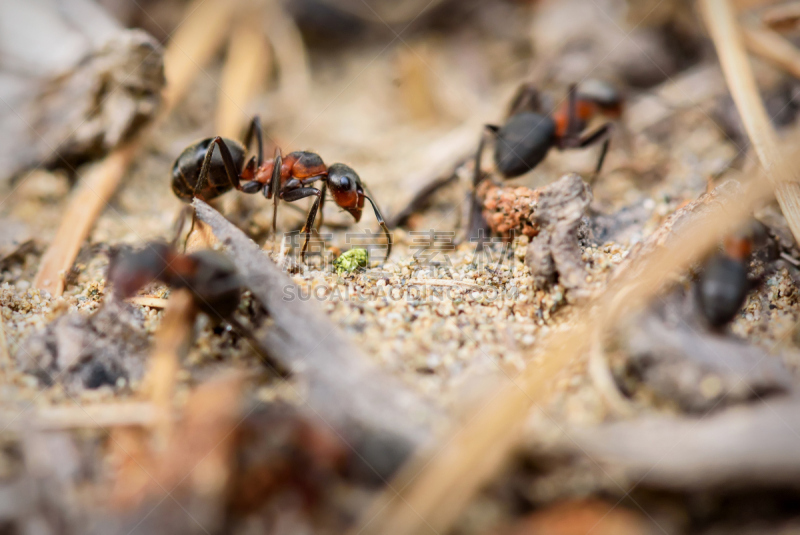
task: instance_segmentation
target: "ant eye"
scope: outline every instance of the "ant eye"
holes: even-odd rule
[[[339,184],[340,188],[344,190],[348,190],[351,189],[351,181],[349,177],[345,176],[341,176],[339,180]]]

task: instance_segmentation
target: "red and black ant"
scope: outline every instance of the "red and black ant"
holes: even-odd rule
[[[274,159],[264,162],[262,130],[259,118],[255,117],[251,123],[243,145],[236,141],[219,137],[207,138],[187,147],[174,163],[172,171],[172,190],[180,199],[189,202],[195,197],[208,201],[232,189],[251,194],[261,191],[266,198],[274,200],[273,219],[273,233],[276,229],[278,201],[292,202],[309,197],[316,196],[302,231],[305,237],[300,260],[304,259],[311,231],[317,216],[324,205],[327,190],[330,189],[334,202],[353,216],[356,222],[360,222],[365,199],[369,201],[387,240],[387,252],[384,261],[390,256],[392,245],[392,237],[374,200],[366,195],[360,178],[354,170],[345,164],[337,163],[327,166],[318,154],[305,151],[295,151],[283,157],[280,149],[276,148]],[[257,144],[257,156],[253,156],[245,163],[246,151],[255,137]],[[321,190],[311,185],[318,180],[323,181]],[[214,151],[216,145],[220,150]]]
[[[107,277],[114,289],[114,295],[119,299],[131,297],[143,286],[155,280],[159,281],[174,289],[185,288],[192,293],[196,307],[216,323],[223,321],[230,325],[238,334],[251,340],[256,351],[273,370],[284,377],[289,373],[286,367],[275,359],[257,340],[251,330],[237,320],[234,315],[239,305],[244,285],[233,262],[222,253],[212,250],[203,250],[190,254],[182,254],[176,251],[173,246],[163,242],[150,242],[137,251],[128,250],[116,253],[111,259]]]
[[[476,196],[476,189],[483,179],[481,171],[481,161],[487,139],[492,136],[495,140],[494,160],[497,171],[506,179],[518,177],[535,168],[546,156],[553,147],[561,150],[583,148],[604,140],[595,170],[595,174],[600,172],[609,146],[611,123],[607,122],[589,133],[582,135],[588,124],[595,117],[599,115],[618,120],[622,112],[622,98],[615,88],[603,82],[593,81],[585,83],[579,91],[574,84],[570,86],[567,100],[550,115],[542,114],[538,90],[527,84],[521,86],[511,104],[505,124],[501,126],[486,124],[475,157],[470,225],[470,232],[485,226],[481,221],[480,208]]]
[[[753,247],[752,235],[741,232],[725,237],[723,252],[714,254],[706,263],[695,288],[695,294],[702,316],[713,330],[720,330],[736,317],[754,285],[748,278],[748,266]]]

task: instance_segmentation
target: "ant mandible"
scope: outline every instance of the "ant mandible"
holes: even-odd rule
[[[480,208],[476,196],[477,186],[482,182],[481,161],[487,139],[492,136],[495,140],[494,160],[497,171],[506,179],[518,177],[535,168],[546,156],[552,147],[561,150],[583,148],[604,140],[595,170],[595,175],[601,170],[609,146],[611,123],[607,122],[589,133],[582,135],[589,121],[599,115],[618,120],[622,112],[622,97],[614,87],[599,81],[587,81],[579,92],[574,84],[570,86],[567,100],[550,115],[542,114],[538,90],[528,84],[522,85],[513,99],[505,123],[501,126],[486,124],[475,157],[470,223],[472,232],[480,227]]]
[[[277,212],[279,201],[294,202],[304,198],[316,196],[301,233],[305,234],[305,239],[301,252],[301,261],[304,260],[311,231],[317,215],[323,208],[327,190],[330,189],[334,202],[352,215],[356,222],[360,222],[365,199],[369,201],[387,240],[387,251],[384,262],[389,258],[392,246],[392,238],[379,209],[373,199],[366,195],[360,177],[351,167],[341,163],[326,166],[318,154],[305,151],[295,151],[283,157],[280,148],[276,148],[274,158],[265,162],[261,124],[257,115],[251,122],[243,145],[236,141],[220,137],[206,138],[186,148],[174,163],[172,171],[172,190],[182,200],[189,203],[195,197],[208,201],[232,189],[251,194],[261,191],[266,199],[273,199],[273,212],[272,231],[276,232]],[[257,145],[257,156],[253,156],[245,163],[246,152],[255,137]],[[322,181],[322,189],[311,186],[318,180]],[[215,145],[220,150],[214,151]]]

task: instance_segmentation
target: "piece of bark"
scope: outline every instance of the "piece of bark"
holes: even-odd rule
[[[0,183],[33,166],[72,166],[101,157],[120,144],[128,140],[155,116],[160,102],[164,79],[161,46],[143,31],[124,29],[96,4],[87,0],[10,0],[3,5],[3,19],[0,23],[0,96],[6,105],[0,113],[0,128],[4,133],[4,142],[0,147]]]
[[[791,374],[778,357],[769,355],[762,349],[735,338],[722,336],[705,331],[701,326],[693,330],[681,320],[674,328],[652,313],[636,323],[629,329],[625,344],[628,355],[626,363],[628,370],[659,396],[673,401],[686,411],[704,413],[749,400],[765,398],[771,395],[789,393],[792,389]]]
[[[257,334],[263,345],[271,350],[276,359],[308,383],[306,402],[310,410],[336,429],[340,429],[364,458],[365,469],[374,471],[381,479],[393,472],[413,449],[423,444],[430,437],[429,424],[439,416],[438,411],[396,380],[379,371],[358,348],[314,304],[298,299],[299,290],[294,284],[253,241],[202,200],[195,199],[194,204],[199,219],[209,225],[237,266],[246,285],[271,316],[272,324]]]
[[[796,397],[782,400],[771,400],[744,408],[737,408],[701,418],[680,418],[653,416],[607,424],[592,428],[569,430],[557,449],[597,463],[609,474],[621,476],[617,481],[630,481],[644,487],[694,492],[711,489],[726,491],[747,488],[800,488],[800,401]]]
[[[148,341],[141,312],[128,304],[110,300],[94,314],[88,315],[75,312],[60,317],[46,326],[43,330],[30,336],[22,345],[15,356],[18,364],[25,372],[35,375],[45,385],[62,382],[68,390],[75,391],[85,388],[97,388],[104,385],[119,386],[119,380],[124,379],[125,386],[143,377]]]
[[[525,261],[531,271],[535,286],[545,288],[557,281],[567,289],[572,291],[573,296],[582,294],[581,290],[585,285],[586,268],[581,256],[579,236],[591,198],[591,192],[578,174],[568,174],[555,182],[532,192],[526,205],[531,212],[527,217],[521,214],[519,224],[524,225],[523,229],[530,228],[535,230],[527,249]],[[508,217],[516,219],[522,210],[514,210],[515,214]],[[483,205],[489,209],[489,196]],[[521,202],[512,199],[512,203]],[[493,224],[488,216],[486,220]]]

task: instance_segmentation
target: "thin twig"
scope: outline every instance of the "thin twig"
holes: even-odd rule
[[[718,54],[721,65],[735,103],[749,137],[768,178],[775,189],[775,194],[787,222],[796,240],[800,243],[800,185],[797,181],[797,174],[783,156],[779,148],[777,135],[771,124],[756,84],[738,25],[735,12],[728,0],[701,0],[700,5]]]

